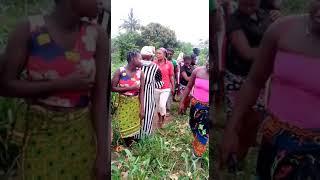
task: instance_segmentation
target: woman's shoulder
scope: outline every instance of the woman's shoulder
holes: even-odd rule
[[[271,24],[266,33],[267,34],[280,38],[285,34],[283,33],[289,34],[290,32],[290,31],[294,30],[299,26],[300,26],[303,21],[305,21],[306,17],[307,16],[299,15],[289,15],[291,16],[286,16],[279,19],[273,23]]]
[[[292,25],[298,22],[302,22],[302,21],[306,20],[307,16],[305,15],[287,15],[289,16],[285,16],[276,21],[275,22],[274,24],[282,25],[283,26]]]
[[[194,74],[196,74],[203,70],[204,68],[205,70],[205,66],[201,66],[199,67],[195,67],[193,71]]]

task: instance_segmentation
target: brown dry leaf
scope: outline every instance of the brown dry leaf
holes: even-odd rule
[[[114,149],[114,151],[119,152],[123,151],[124,149],[124,147],[120,145],[119,146],[115,146]]]

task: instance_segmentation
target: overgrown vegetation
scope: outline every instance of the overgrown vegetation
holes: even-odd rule
[[[187,115],[183,116],[178,115],[177,103],[175,103],[172,110],[172,120],[161,130],[156,130],[152,136],[134,145],[131,150],[125,149],[119,152],[112,152],[112,179],[120,179],[124,178],[135,179],[169,179],[167,178],[176,179],[208,179],[209,174],[208,171],[209,165],[208,150],[205,154],[202,159],[196,160],[192,160],[191,155],[191,143],[193,138],[189,127]],[[116,127],[116,119],[113,119],[114,131],[114,139],[113,144],[117,150],[121,150],[117,145],[121,142]]]

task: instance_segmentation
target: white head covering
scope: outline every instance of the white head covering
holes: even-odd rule
[[[179,54],[177,60],[177,62],[181,65],[183,65],[183,61],[184,53],[182,52],[180,53]]]
[[[155,47],[153,46],[144,46],[141,50],[141,55],[149,55],[153,56],[155,52]]]

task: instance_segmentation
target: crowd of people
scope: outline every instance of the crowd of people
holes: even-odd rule
[[[117,92],[119,95],[117,99],[117,111],[114,119],[118,125],[118,129],[124,142],[127,147],[131,147],[133,143],[138,141],[151,135],[153,131],[153,127],[163,128],[166,119],[170,114],[172,102],[178,102],[177,97],[181,97],[180,100],[179,112],[184,114],[189,106],[190,108],[190,127],[195,138],[193,143],[194,157],[201,157],[205,151],[208,137],[209,77],[209,65],[197,67],[197,59],[199,55],[199,51],[196,47],[192,56],[180,54],[177,60],[173,59],[175,51],[170,48],[160,48],[156,50],[153,46],[145,46],[140,51],[132,51],[128,52],[126,65],[117,69],[112,78],[112,88],[113,92]]]
[[[281,0],[238,0],[236,4],[230,0],[215,3],[220,26],[218,34],[220,71],[223,75],[226,110],[226,127],[219,151],[221,167],[232,166],[245,157],[250,146],[255,145],[258,130],[262,135],[259,154],[257,159],[256,174],[261,180],[280,179],[318,179],[320,147],[318,142],[320,125],[318,119],[320,117],[315,108],[319,106],[319,81],[315,78],[318,72],[320,54],[317,48],[319,44],[320,10],[320,0],[311,0],[308,14],[283,16],[281,12]]]

